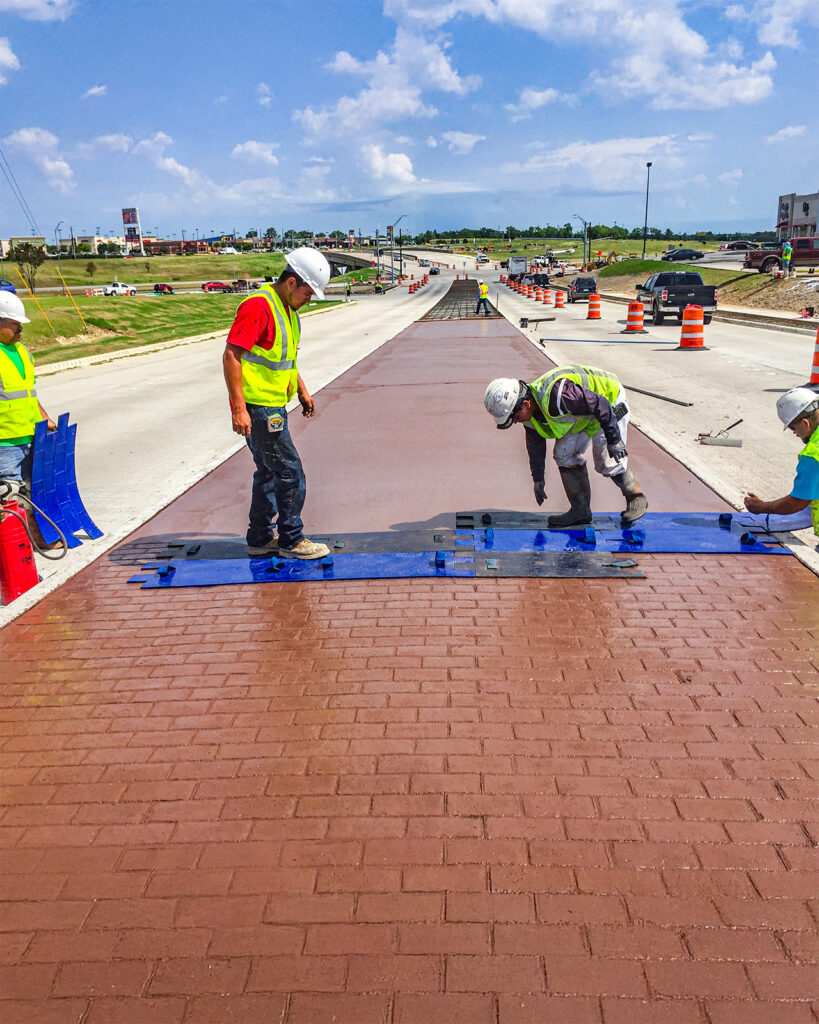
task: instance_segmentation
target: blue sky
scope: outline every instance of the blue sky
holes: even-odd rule
[[[779,193],[819,190],[816,92],[819,45],[819,0],[577,0],[344,0],[289,4],[268,0],[0,0],[0,144],[40,228],[50,239],[60,219],[79,233],[120,231],[120,207],[139,206],[143,229],[168,236],[259,228],[374,231],[398,220],[408,230],[565,223],[576,213],[593,223],[643,224],[646,162],[652,160],[649,223],[661,228],[772,229]],[[0,238],[31,230],[4,177],[0,177]]]

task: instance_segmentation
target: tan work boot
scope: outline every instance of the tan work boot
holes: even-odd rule
[[[646,513],[648,506],[648,502],[635,475],[630,468],[623,473],[612,477],[612,480],[627,500],[627,507],[621,514],[621,521],[627,524],[633,523]]]
[[[283,558],[290,558],[306,560],[312,560],[321,558],[327,556],[330,552],[328,546],[322,543],[311,541],[305,537],[296,545],[292,548],[288,549],[284,548],[279,548],[279,556]]]
[[[272,554],[276,554],[279,549],[279,542],[278,535],[274,534],[273,538],[262,545],[252,546],[248,545],[248,554],[252,557],[261,557]]]

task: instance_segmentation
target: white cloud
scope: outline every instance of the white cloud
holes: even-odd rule
[[[222,95],[216,97],[213,101],[215,105],[218,105],[226,103],[228,99],[227,95],[222,94]]]
[[[231,153],[231,158],[275,166],[280,162],[273,152],[274,144],[250,140],[244,143],[235,145]]]
[[[807,131],[807,126],[803,125],[791,125],[783,128],[771,135],[765,138],[766,143],[771,144],[788,141],[795,138],[805,135]]]
[[[675,135],[615,138],[596,142],[578,141],[553,150],[541,142],[537,143],[531,156],[524,162],[510,164],[503,170],[506,175],[544,174],[544,184],[555,185],[564,181],[578,187],[608,191],[641,188],[645,178],[645,161],[650,158],[656,163],[661,157],[665,172],[681,167]]]
[[[269,86],[264,82],[260,82],[257,87],[258,103],[265,108],[271,106],[272,92]]]
[[[768,0],[767,4],[755,6],[754,11],[761,23],[758,30],[759,41],[764,45],[797,48],[807,47],[815,50],[815,38],[806,30],[811,29],[819,29],[819,4],[814,0]]]
[[[47,21],[56,20],[65,20],[73,11],[75,4],[75,0],[0,0],[0,11],[18,15],[31,20]]]
[[[728,184],[734,184],[743,178],[743,171],[740,169],[735,169],[718,175],[718,181]]]
[[[18,70],[20,66],[19,60],[13,52],[8,38],[4,37],[0,37],[0,85],[5,84],[7,80],[4,74],[4,70]]]
[[[73,179],[73,170],[58,152],[58,138],[48,130],[30,127],[15,132],[5,138],[4,142],[22,155],[41,171],[49,184],[62,194],[67,195],[77,186]]]
[[[380,145],[368,144],[361,148],[362,161],[374,179],[383,181],[390,187],[405,185],[416,181],[412,163],[409,157],[403,153],[385,153]]]
[[[293,115],[312,135],[360,135],[380,124],[412,118],[433,117],[438,110],[422,101],[422,89],[433,89],[463,97],[481,83],[478,76],[462,77],[453,67],[445,51],[447,45],[440,41],[432,41],[399,27],[393,44],[388,52],[379,51],[371,61],[360,61],[345,51],[339,52],[327,66],[329,70],[366,79],[366,85],[354,96],[342,96],[333,107],[316,110],[309,106]]]
[[[437,148],[438,144],[437,139],[433,136],[428,136],[426,143],[429,148]]]
[[[174,140],[163,132],[157,132],[152,136],[142,140],[133,148],[132,153],[136,156],[145,156],[159,169],[180,179],[191,188],[203,185],[206,180],[200,173],[180,163],[174,158],[165,156],[165,150]]]
[[[709,132],[702,132],[688,135],[687,140],[688,142],[693,143],[712,141],[715,136]]]
[[[107,91],[107,85],[101,84],[90,88],[83,94],[81,98],[84,99],[96,97],[105,95]]]
[[[486,136],[458,131],[448,131],[443,133],[441,137],[448,145],[449,151],[457,155],[465,155],[469,154],[477,143],[485,140]]]
[[[119,133],[96,136],[90,143],[82,143],[77,146],[77,153],[82,156],[91,157],[103,152],[118,152],[125,153],[129,151],[133,143],[133,139],[127,135]]]

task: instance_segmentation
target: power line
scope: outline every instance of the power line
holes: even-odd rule
[[[33,234],[39,235],[40,231],[33,214],[17,181],[10,165],[2,149],[0,149],[0,169],[2,171],[30,226]]]

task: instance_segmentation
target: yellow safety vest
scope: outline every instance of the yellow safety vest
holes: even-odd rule
[[[257,345],[242,354],[242,382],[244,399],[248,404],[278,407],[284,407],[297,392],[297,351],[300,338],[300,320],[296,311],[286,308],[271,284],[265,284],[241,303],[262,297],[267,301],[276,325],[275,342],[270,350]]]
[[[528,386],[543,415],[544,420],[534,417],[528,422],[543,438],[560,438],[567,434],[585,432],[591,437],[601,428],[598,420],[588,417],[564,416],[553,417],[548,413],[551,390],[561,379],[567,379],[606,398],[613,406],[621,389],[618,378],[601,370],[586,366],[571,365],[559,367],[543,375]]]
[[[25,372],[21,375],[17,367],[2,345],[0,345],[0,440],[33,437],[36,423],[41,419],[35,383],[34,365],[30,355],[22,344],[16,343],[14,347],[23,362]]]
[[[808,441],[805,447],[798,457],[802,458],[812,458],[819,462],[819,428],[816,429]],[[819,536],[819,499],[812,500],[809,504],[814,532]]]
[[[480,299],[486,299],[488,296],[488,292],[489,290],[487,285],[483,284],[479,286],[479,295]]]

